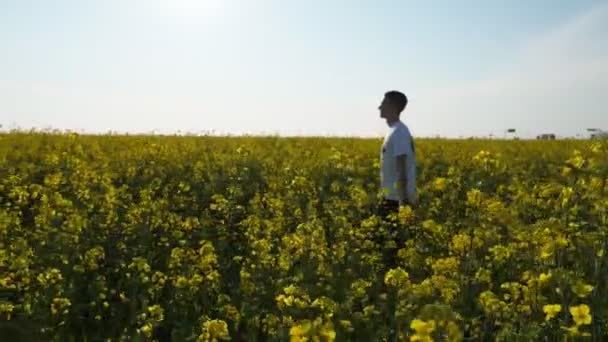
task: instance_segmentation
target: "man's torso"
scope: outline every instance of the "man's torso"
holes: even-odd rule
[[[392,200],[400,200],[395,185],[397,178],[397,172],[395,150],[394,151],[395,144],[407,144],[406,160],[407,192],[408,202],[414,203],[416,199],[416,170],[415,149],[413,139],[407,126],[399,120],[391,128],[387,134],[382,145],[381,156],[381,185],[383,190],[387,192],[385,198]]]

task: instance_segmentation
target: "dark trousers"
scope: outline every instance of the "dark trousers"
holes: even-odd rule
[[[397,263],[397,250],[402,247],[402,242],[398,234],[395,238],[395,243],[397,244],[397,248],[385,248],[385,243],[389,240],[393,239],[392,236],[395,228],[399,227],[397,223],[389,219],[389,215],[398,213],[399,209],[399,202],[394,200],[386,199],[382,199],[378,205],[377,210],[377,214],[383,221],[397,224],[397,226],[387,225],[384,227],[389,230],[383,234],[379,233],[376,237],[376,242],[382,247],[383,253],[383,258],[384,266],[388,269],[396,267]]]
[[[383,219],[385,220],[388,219],[388,215],[392,213],[397,213],[399,209],[399,202],[394,200],[386,199],[382,199],[378,205],[377,211],[377,215]]]

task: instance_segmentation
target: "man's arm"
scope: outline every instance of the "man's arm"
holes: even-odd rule
[[[406,170],[407,170],[407,158],[405,154],[401,154],[396,157],[396,161],[397,181],[396,187],[400,205],[407,204],[407,184],[408,182]]]

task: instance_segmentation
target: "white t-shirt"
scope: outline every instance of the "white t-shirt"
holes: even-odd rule
[[[385,198],[392,200],[400,200],[396,187],[397,178],[396,159],[398,155],[406,155],[407,197],[408,203],[416,203],[416,168],[415,149],[413,139],[407,126],[402,121],[398,121],[392,125],[383,142],[381,153],[381,188],[389,193]]]

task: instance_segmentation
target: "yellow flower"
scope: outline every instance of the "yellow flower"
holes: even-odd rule
[[[429,219],[422,222],[422,228],[426,231],[433,234],[437,234],[441,233],[442,229],[443,229],[441,225],[441,224],[436,223],[433,219]]]
[[[226,322],[222,320],[213,320],[204,322],[203,326],[203,330],[209,338],[209,339],[214,341],[222,339],[223,340],[227,340],[230,338],[228,330],[228,327]]]
[[[492,281],[491,276],[491,271],[486,269],[481,268],[479,269],[478,269],[475,275],[475,279],[480,282],[488,283],[489,285]]]
[[[586,297],[593,291],[594,287],[585,283],[581,281],[577,281],[577,282],[572,288],[573,292],[579,297],[582,298]]]
[[[399,267],[398,268],[389,270],[386,274],[384,280],[385,284],[391,286],[396,287],[400,287],[404,286],[407,282],[409,277],[409,275],[406,271]]]
[[[53,315],[62,314],[67,314],[68,310],[71,305],[71,303],[69,299],[65,298],[54,298],[51,305],[51,312]]]
[[[538,281],[540,286],[542,286],[549,282],[552,277],[552,275],[549,271],[549,273],[540,273]]]
[[[10,320],[14,309],[14,305],[10,303],[1,303],[0,306],[0,313],[6,314],[7,319]]]
[[[568,239],[562,236],[556,236],[555,239],[555,246],[562,248],[568,247],[569,243]]]
[[[422,321],[424,320],[414,319],[411,323],[410,325],[411,329],[415,330],[417,335],[426,336],[428,336],[434,331],[435,327],[435,322],[432,320],[428,322]]]
[[[540,258],[543,259],[547,259],[551,257],[554,253],[555,247],[553,243],[545,243],[541,248],[540,253]]]
[[[308,333],[311,328],[311,324],[309,321],[305,320],[300,324],[292,327],[290,331],[291,336],[292,335],[304,335]]]
[[[312,327],[311,321],[305,320],[299,324],[292,327],[291,326],[290,333],[290,340],[291,342],[302,341],[307,341],[308,339],[307,335],[310,331]]]
[[[324,338],[323,341],[330,342],[335,341],[336,336],[336,332],[335,331],[331,325],[327,325],[323,327],[319,333],[320,336]]]
[[[164,320],[164,312],[163,308],[159,305],[155,305],[148,307],[148,311],[150,314],[151,319],[152,319],[159,322],[163,320]]]
[[[552,304],[554,305],[544,305],[543,307],[543,311],[546,315],[546,316],[545,320],[548,321],[550,320],[561,311],[562,308],[561,305],[557,304]]]
[[[447,187],[447,183],[446,178],[442,177],[437,177],[433,182],[433,187],[435,190],[442,191],[446,189]]]
[[[405,225],[410,224],[412,223],[415,218],[415,214],[413,210],[410,206],[401,206],[399,207],[398,216],[399,222]]]
[[[473,189],[467,192],[467,204],[468,204],[472,207],[479,207],[481,204],[483,200],[483,193],[478,189]]]
[[[455,322],[451,321],[450,320],[447,324],[446,328],[448,333],[447,340],[451,342],[458,342],[462,340],[462,334],[459,327],[458,326]]]
[[[138,332],[148,337],[151,337],[152,333],[152,329],[153,329],[152,325],[148,323],[149,324],[146,324],[139,329],[138,328]]]
[[[438,275],[447,275],[452,274],[458,271],[460,264],[459,259],[454,257],[449,257],[445,258],[441,258],[434,261],[432,265],[433,272]]]
[[[291,342],[306,342],[310,339],[308,337],[297,335],[293,335],[295,336],[291,336],[290,341]]]
[[[580,304],[582,305],[572,307],[571,306],[569,310],[577,326],[591,324],[592,320],[592,317],[590,312],[590,308],[585,304]]]

